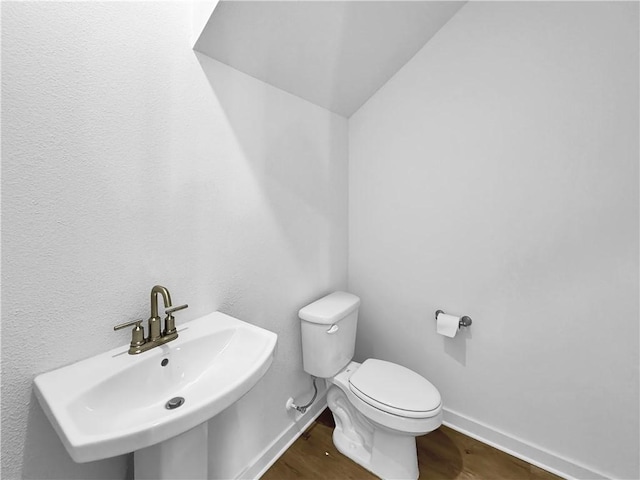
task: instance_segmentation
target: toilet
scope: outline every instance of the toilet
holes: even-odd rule
[[[327,402],[335,420],[333,440],[337,450],[382,479],[417,479],[419,475],[415,437],[436,430],[442,424],[442,405],[440,393],[430,382],[416,372],[391,362],[375,359],[367,359],[362,364],[352,361],[355,345],[358,313],[360,298],[347,292],[334,292],[300,309],[303,361],[304,370],[312,376],[326,379],[328,385]]]

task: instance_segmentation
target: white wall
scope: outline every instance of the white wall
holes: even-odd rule
[[[638,381],[639,375],[638,322],[638,2],[470,2],[349,121],[350,209],[349,289],[363,298],[357,354],[360,359],[372,356],[405,364],[429,378],[442,392],[445,408],[589,470],[616,478],[638,478]],[[473,317],[472,329],[452,340],[436,335],[433,313],[437,309]]]
[[[346,285],[347,219],[347,129],[346,120],[204,57],[198,59],[190,47],[191,23],[189,2],[27,2],[2,4],[3,287],[2,296],[2,477],[53,479],[126,478],[127,457],[81,465],[72,463],[32,394],[33,376],[129,342],[129,333],[111,330],[116,323],[149,316],[149,290],[156,282],[170,288],[174,301],[191,305],[176,319],[180,323],[217,309],[278,333],[279,338],[275,361],[264,379],[241,401],[216,419],[212,437],[211,477],[229,478],[238,474],[293,421],[283,408],[288,395],[310,394],[311,382],[302,370],[297,309],[319,296]]]

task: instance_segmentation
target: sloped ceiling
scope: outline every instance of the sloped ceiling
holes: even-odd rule
[[[466,2],[460,1],[220,1],[195,44],[194,49],[247,74],[346,117],[350,116],[412,57]]]

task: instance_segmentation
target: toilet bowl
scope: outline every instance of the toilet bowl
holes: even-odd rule
[[[428,380],[410,369],[391,362],[375,359],[365,360],[362,364],[352,361],[354,350],[359,298],[346,292],[335,292],[299,310],[299,315],[302,321],[303,362],[305,370],[312,375],[326,379],[328,385],[327,402],[337,424],[333,434],[333,441],[338,451],[383,479],[417,479],[419,475],[415,437],[437,429],[442,424],[442,404],[439,392]]]
[[[415,437],[436,430],[442,424],[442,406],[439,393],[431,383],[410,370],[390,362],[369,359],[361,364],[352,362],[340,373],[328,380],[330,386],[327,396],[328,405],[334,416],[336,427],[333,434],[334,443],[339,451],[380,477],[386,479],[416,479],[419,475]],[[400,377],[388,378],[389,373],[400,373]],[[401,374],[414,374],[410,381]],[[399,385],[401,390],[392,390]],[[394,385],[386,389],[389,382]]]

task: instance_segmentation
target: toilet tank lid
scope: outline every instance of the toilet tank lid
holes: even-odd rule
[[[299,310],[299,318],[309,322],[321,324],[332,324],[338,322],[357,309],[360,304],[360,299],[355,295],[345,292],[338,291],[330,294],[306,306]]]

